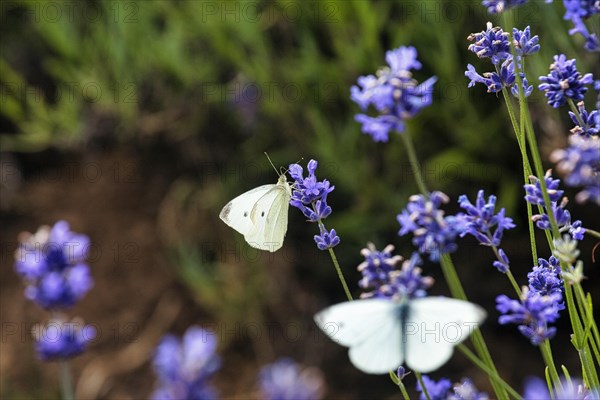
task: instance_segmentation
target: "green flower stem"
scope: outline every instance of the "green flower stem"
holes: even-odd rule
[[[505,274],[509,280],[518,297],[520,298],[521,296],[521,290],[512,273],[509,268],[509,270],[507,270]],[[493,251],[495,255],[498,260],[502,260],[499,254],[498,249],[496,246],[491,246]]]
[[[427,400],[431,400],[431,398],[429,394],[422,378],[422,376],[419,372],[415,371],[414,370],[415,375],[417,378],[422,390],[422,392],[425,396]]]
[[[402,381],[393,371],[390,371],[389,374],[390,378],[399,388],[403,396],[404,400],[410,400],[410,397],[403,382]]]
[[[458,350],[462,352],[469,360],[493,379],[507,391],[512,397],[518,400],[522,400],[522,397],[505,381],[499,376],[497,372],[490,370],[485,363],[481,360],[467,347],[461,343],[456,346]]]
[[[427,198],[429,197],[429,192],[424,181],[423,176],[420,165],[417,158],[416,153],[413,142],[407,131],[399,134],[402,138],[408,155],[410,164],[412,169],[414,178],[420,192]]]
[[[74,395],[73,386],[70,365],[68,360],[62,360],[59,362],[60,370],[60,376],[61,388],[62,396],[63,400],[74,400]]]
[[[587,321],[590,321],[591,331],[593,338],[590,342],[597,362],[600,366],[600,334],[597,326],[594,319],[593,308],[592,302],[588,294],[588,301],[585,300],[585,294],[580,284],[581,283],[574,284],[575,292],[579,302],[587,305],[586,310],[586,317]]]
[[[343,288],[348,301],[352,301],[353,299],[346,282],[342,271],[339,264],[336,256],[332,248],[328,248],[329,253]]]
[[[348,300],[352,302],[353,298],[349,289],[342,271],[334,251],[331,247],[327,249],[329,253],[337,273],[339,279],[343,287],[343,289]],[[320,231],[325,231],[326,229],[324,224],[320,218],[317,222],[319,227]],[[313,205],[313,211],[315,206]]]
[[[600,239],[600,232],[587,228],[586,229],[585,227],[586,231],[585,233],[590,235],[596,238]]]
[[[523,166],[524,180],[525,185],[529,183],[529,178],[532,174],[531,167],[526,149],[525,138],[523,134],[524,130],[524,122],[521,117],[520,122],[518,126],[512,103],[507,89],[503,88],[502,90],[509,117],[520,149]],[[532,219],[533,213],[531,204],[527,202],[528,225],[533,261],[534,266],[537,262],[537,251],[535,237],[535,227]]]

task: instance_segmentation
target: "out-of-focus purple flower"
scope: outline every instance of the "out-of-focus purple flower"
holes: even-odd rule
[[[321,372],[315,368],[308,368],[303,370],[292,360],[288,358],[282,358],[274,363],[266,366],[261,369],[259,376],[259,382],[261,390],[265,400],[316,400],[321,398],[324,385],[324,381]]]
[[[417,59],[417,52],[415,47],[402,47],[385,52],[388,65],[379,69],[375,75],[360,76],[357,81],[358,85],[351,87],[351,98],[364,112],[372,105],[378,114],[374,117],[363,114],[357,114],[355,119],[362,124],[362,132],[371,135],[375,142],[387,142],[391,131],[402,133],[405,129],[405,121],[414,117],[424,108],[430,105],[432,101],[433,86],[438,78],[432,77],[420,84],[413,78],[411,70],[421,69],[421,64]]]
[[[600,136],[589,137],[577,135],[570,135],[568,148],[556,150],[550,155],[550,160],[555,163],[557,171],[563,175],[565,184],[571,187],[583,187],[583,190],[578,193],[575,198],[578,203],[583,203],[589,201],[596,203],[600,206]]]
[[[527,275],[529,283],[529,291],[532,292],[538,293],[543,296],[558,293],[562,294],[563,284],[559,260],[553,256],[552,256],[547,260],[540,258],[538,260],[538,265],[533,267],[533,270]]]
[[[467,378],[463,378],[459,384],[454,384],[453,389],[454,393],[449,394],[445,400],[489,400],[488,394],[484,392],[480,392],[475,386],[471,380]]]
[[[593,77],[590,72],[582,76],[577,69],[575,59],[567,60],[564,54],[554,55],[554,61],[550,66],[550,73],[546,76],[542,76],[539,78],[542,83],[538,86],[540,90],[544,91],[550,106],[557,108],[565,104],[568,99],[578,102],[582,100],[588,89],[585,85],[593,83]]]
[[[561,378],[562,390],[553,391],[552,396],[548,389],[548,385],[545,380],[537,377],[528,377],[525,381],[523,400],[532,400],[549,399],[551,398],[557,400],[590,400],[598,398],[600,394],[597,390],[591,391],[586,387],[580,379],[575,379],[571,378],[567,379]]]
[[[35,234],[25,233],[21,234],[19,247],[15,255],[15,269],[27,284],[25,291],[26,297],[46,309],[62,309],[72,306],[88,292],[93,285],[89,267],[85,262],[89,249],[90,242],[88,237],[71,231],[67,222],[59,221],[51,228],[47,226],[41,226]]]
[[[446,400],[448,393],[452,387],[452,383],[449,379],[443,378],[438,381],[431,380],[427,375],[422,375],[423,383],[428,394],[430,400]],[[417,391],[421,392],[420,399],[422,400],[426,400],[427,398],[420,383],[418,381],[416,387]]]
[[[498,14],[509,9],[526,3],[528,0],[483,0],[482,5],[487,8],[488,13],[493,14]]]
[[[572,222],[570,213],[566,208],[568,201],[567,197],[562,197],[563,191],[559,189],[560,179],[554,179],[551,175],[551,170],[548,170],[544,178],[551,205],[551,209],[560,232],[568,231],[574,239],[582,240],[585,230],[579,220]],[[540,182],[535,176],[530,176],[530,180],[534,183],[523,185],[526,193],[525,200],[531,204],[542,206],[544,212],[541,214],[535,214],[532,218],[538,228],[546,230],[551,229],[551,224],[548,215],[548,209],[545,204],[542,193]]]
[[[44,361],[51,361],[62,360],[74,357],[84,352],[88,344],[96,337],[96,330],[91,326],[81,326],[81,322],[67,322],[60,320],[52,320],[45,326],[38,325],[34,331],[36,338],[36,351],[40,359]]]
[[[584,20],[592,16],[600,13],[600,3],[596,0],[562,0],[566,11],[563,18],[566,20],[570,20],[573,24],[573,28],[569,30],[569,34],[573,35],[577,33],[581,34],[585,40],[585,49],[589,51],[600,51],[600,42],[596,33],[590,33],[585,24]]]
[[[438,208],[444,203],[448,203],[449,199],[443,192],[435,191],[430,193],[428,200],[424,195],[414,195],[409,198],[409,202],[404,210],[396,217],[401,227],[398,235],[403,236],[409,233],[413,234],[413,244],[418,248],[420,253],[425,254],[429,254],[430,261],[438,261],[441,254],[454,252],[457,248],[455,240],[459,232],[459,224],[461,220],[455,216],[444,216],[444,212]]]
[[[565,308],[562,302],[562,294],[556,293],[545,295],[525,289],[522,294],[522,301],[511,299],[504,295],[497,296],[497,310],[504,314],[499,317],[499,324],[518,324],[519,331],[535,345],[541,344],[544,340],[552,338],[556,332],[556,328],[547,325],[554,322],[559,318],[559,311]]]
[[[577,103],[579,117],[581,120],[581,124],[576,114],[570,111],[568,113],[571,119],[574,123],[575,127],[570,130],[571,133],[586,136],[597,136],[600,132],[600,110],[592,110],[589,114],[585,108],[585,104],[582,100],[581,102]]]
[[[361,254],[365,257],[365,261],[360,264],[357,268],[363,277],[359,282],[359,286],[363,289],[371,289],[371,291],[366,291],[361,294],[361,298],[389,298],[394,300],[418,298],[426,296],[426,291],[433,283],[433,278],[429,277],[425,277],[421,275],[422,271],[419,267],[422,261],[418,253],[413,253],[410,259],[403,262],[401,269],[396,269],[397,262],[402,261],[402,257],[398,255],[392,255],[395,246],[390,245],[386,246],[383,251],[378,251],[372,243],[368,243],[367,248],[362,249]]]
[[[216,354],[217,340],[214,333],[196,326],[192,326],[185,333],[182,341],[172,335],[165,335],[156,349],[153,362],[155,371],[158,377],[158,388],[152,395],[153,400],[198,399],[217,399],[217,393],[208,383],[209,378],[220,368],[220,357]]]

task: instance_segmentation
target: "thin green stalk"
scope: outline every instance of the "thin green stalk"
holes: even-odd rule
[[[431,400],[431,398],[427,390],[427,388],[423,381],[422,376],[419,372],[414,371],[415,375],[417,378],[421,388],[422,392],[425,396],[427,400]]]
[[[390,370],[389,374],[390,378],[399,388],[403,396],[404,400],[410,400],[410,397],[403,382],[401,378],[396,375],[397,374]]]
[[[408,133],[409,132],[405,132],[400,134],[403,140],[406,149],[413,174],[414,177],[419,190],[423,195],[427,197],[429,196],[429,192],[424,181],[420,165],[417,158],[415,149],[411,138]]]
[[[562,390],[562,384],[559,377],[557,369],[555,365],[549,340],[545,340],[545,341],[541,343],[539,347],[543,358],[546,365],[548,369],[548,372],[552,380],[554,387],[558,389]]]
[[[503,386],[506,391],[514,398],[518,400],[522,400],[522,397],[505,381],[499,376],[497,372],[490,370],[484,362],[480,359],[467,347],[463,344],[459,344],[455,347],[460,351],[474,364],[499,384]]]
[[[60,376],[61,388],[62,396],[63,400],[74,400],[74,393],[73,389],[72,378],[69,361],[67,360],[62,360],[59,362],[60,370]]]
[[[329,253],[343,288],[348,301],[352,301],[353,299],[346,282],[343,273],[337,260],[337,258],[332,248],[328,248]]]

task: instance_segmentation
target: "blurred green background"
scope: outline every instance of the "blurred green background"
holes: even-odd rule
[[[487,20],[501,23],[477,2],[437,1],[147,1],[7,1],[1,3],[0,106],[2,257],[2,323],[19,323],[21,335],[3,337],[0,362],[2,398],[57,397],[56,365],[38,363],[26,328],[48,317],[22,298],[23,287],[11,268],[18,233],[65,218],[75,231],[88,234],[99,249],[89,262],[97,285],[72,312],[103,329],[92,348],[74,362],[79,395],[90,398],[141,398],[151,393],[155,380],[149,363],[154,346],[165,332],[181,333],[191,324],[201,324],[219,331],[224,365],[214,381],[223,397],[256,397],[256,371],[281,355],[323,370],[330,398],[359,398],[371,395],[400,398],[389,378],[362,375],[349,364],[344,351],[315,332],[313,313],[345,297],[328,257],[315,248],[312,238],[316,231],[295,208],[290,210],[290,225],[283,250],[272,255],[250,249],[241,237],[218,220],[219,209],[231,198],[260,184],[276,182],[276,176],[262,153],[266,151],[277,166],[318,159],[317,177],[329,179],[337,187],[328,199],[334,211],[327,224],[343,238],[337,252],[353,293],[357,293],[359,250],[372,240],[380,249],[392,242],[403,256],[411,255],[410,239],[397,237],[396,216],[416,190],[401,141],[392,135],[389,144],[374,144],[353,119],[359,108],[349,100],[349,89],[360,75],[371,74],[384,63],[385,51],[403,45],[415,45],[424,68],[415,75],[419,81],[437,75],[433,104],[408,124],[430,187],[447,193],[453,200],[446,210],[455,213],[458,194],[474,196],[480,187],[497,196],[519,227],[506,235],[506,248],[521,284],[530,266],[519,154],[501,99],[479,87],[467,90],[466,65],[471,62],[479,72],[492,69],[467,50],[467,34],[483,30]],[[490,315],[483,329],[501,373],[519,389],[524,375],[544,375],[539,353],[511,327],[499,327],[493,306],[496,295],[511,288],[491,267],[491,254],[466,238],[454,259],[469,296],[485,306]],[[528,62],[528,76],[534,85],[559,51],[576,60],[579,71],[592,73],[596,59],[582,50],[581,38],[568,36],[562,5],[536,1],[511,11],[510,17],[521,30],[528,24],[539,37],[543,49]],[[544,158],[554,148],[564,147],[570,125],[565,110],[552,110],[537,91],[529,101]],[[432,377],[470,375],[482,389],[491,390],[484,376],[459,355]],[[434,294],[448,294],[436,265],[426,263],[425,272],[437,278]],[[578,360],[568,346],[558,346],[559,362],[574,367]],[[595,209],[572,204],[571,211],[577,220],[594,214]],[[582,243],[583,261],[591,265],[591,243]],[[555,342],[568,343],[566,323]],[[263,336],[256,338],[248,327],[259,326]],[[298,329],[301,334],[290,338],[289,329]],[[523,369],[513,368],[517,358]]]

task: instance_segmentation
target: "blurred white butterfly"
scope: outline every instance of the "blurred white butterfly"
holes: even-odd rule
[[[341,303],[327,308],[315,315],[315,322],[328,336],[339,344],[349,348],[349,357],[354,366],[364,372],[372,374],[382,374],[394,371],[404,363],[412,370],[424,373],[430,372],[439,368],[450,359],[455,345],[463,341],[482,323],[486,316],[485,311],[479,306],[469,302],[445,297],[426,297],[397,303],[387,299],[367,299]]]
[[[244,193],[235,198],[225,205],[220,213],[220,218],[228,225],[243,235],[248,244],[255,248],[272,252],[281,249],[287,229],[289,204],[292,193],[291,185],[287,181],[285,174],[280,174],[277,183],[260,186]]]

